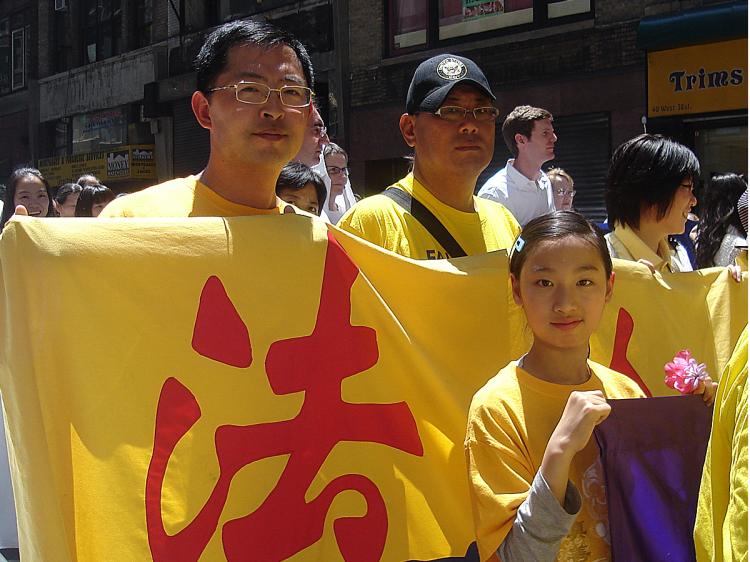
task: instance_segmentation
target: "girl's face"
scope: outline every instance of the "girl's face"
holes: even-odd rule
[[[101,212],[106,206],[109,202],[110,201],[102,201],[104,202],[93,203],[92,206],[92,217],[98,217]]]
[[[60,217],[75,217],[75,212],[76,204],[80,193],[70,193],[62,204],[60,204],[55,201],[54,203]]]
[[[44,184],[40,179],[32,175],[21,177],[16,183],[14,202],[14,206],[23,205],[28,211],[29,216],[46,217],[49,209],[49,197]]]
[[[511,275],[512,289],[515,302],[523,308],[529,325],[534,335],[535,345],[541,344],[560,349],[588,346],[590,336],[598,327],[605,305],[611,298],[614,279],[614,274],[607,278],[603,261],[598,251],[587,240],[574,236],[568,236],[561,239],[544,241],[537,244],[526,259],[518,279]]]
[[[646,217],[656,222],[664,233],[664,236],[682,234],[685,229],[685,224],[692,209],[697,204],[697,200],[694,194],[694,185],[692,179],[687,176],[681,183],[675,192],[669,207],[664,217],[658,220],[656,218],[656,207],[652,207],[646,210]]]
[[[685,224],[692,209],[697,204],[697,200],[694,194],[694,186],[692,178],[684,178],[673,196],[671,204],[665,216],[662,220],[669,229],[668,234],[681,235],[685,229]]]

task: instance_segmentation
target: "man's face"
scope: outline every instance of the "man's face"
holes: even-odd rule
[[[328,139],[326,132],[326,128],[322,119],[316,108],[312,108],[306,131],[304,137],[302,147],[294,159],[310,167],[318,164],[320,160],[320,155]]]
[[[236,98],[234,88],[208,93],[208,119],[203,120],[202,125],[211,130],[211,151],[219,154],[219,158],[227,165],[236,164],[247,166],[257,165],[267,167],[271,164],[283,165],[292,159],[300,149],[310,113],[310,106],[299,108],[289,107],[282,104],[278,92],[271,92],[268,101],[262,104],[240,103]],[[277,89],[283,86],[308,86],[300,63],[294,51],[289,46],[280,46],[267,49],[251,45],[237,45],[229,49],[226,67],[218,76],[212,87],[228,86],[243,81],[258,82]],[[201,93],[194,95],[194,106],[202,104]],[[195,96],[199,96],[197,103]]]
[[[552,123],[551,119],[544,119],[535,121],[532,128],[531,137],[527,139],[521,135],[517,135],[517,143],[519,154],[523,154],[528,160],[541,164],[550,160],[554,159],[555,155],[554,151],[554,147],[557,140]]]
[[[431,113],[418,113],[414,115],[403,115],[400,123],[403,136],[408,144],[415,149],[415,166],[434,175],[443,174],[454,175],[458,170],[471,176],[478,176],[489,164],[494,152],[495,121],[477,121],[470,112],[460,121],[449,121]],[[470,109],[493,106],[491,98],[472,86],[462,84],[453,88],[441,106],[455,106]]]

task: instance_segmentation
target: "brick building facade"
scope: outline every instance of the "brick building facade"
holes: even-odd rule
[[[603,218],[602,190],[608,161],[614,146],[644,130],[664,132],[695,148],[709,173],[731,169],[747,171],[747,102],[721,107],[708,103],[650,103],[658,89],[648,84],[649,71],[674,55],[679,64],[696,57],[683,49],[695,43],[710,49],[747,36],[747,3],[743,1],[589,0],[386,0],[377,3],[366,0],[264,0],[256,2],[237,0],[10,0],[0,3],[0,177],[6,177],[14,165],[35,162],[58,184],[75,178],[81,170],[96,171],[115,191],[129,191],[169,178],[199,171],[208,156],[208,135],[195,121],[188,103],[196,81],[190,65],[206,34],[219,23],[243,17],[265,18],[293,32],[309,47],[316,70],[316,90],[331,137],[349,151],[352,184],[362,195],[378,192],[406,171],[408,150],[397,127],[412,73],[421,60],[444,51],[471,57],[484,69],[497,94],[503,117],[516,105],[529,104],[548,108],[554,115],[559,139],[554,164],[569,169],[576,181],[578,208],[593,218]],[[498,133],[494,158],[479,182],[502,166],[509,154]],[[714,101],[739,90],[730,80]],[[719,76],[724,70],[706,67],[707,76]],[[747,59],[745,50],[742,80],[744,91]],[[679,107],[671,113],[660,108]]]
[[[28,2],[12,1],[32,13],[34,41],[27,43],[33,54],[28,83],[5,107],[22,108],[0,126],[15,132],[3,137],[23,139],[20,148],[3,150],[4,144],[0,140],[0,176],[6,176],[19,163],[35,162],[55,186],[74,179],[84,171],[91,171],[115,191],[132,191],[175,176],[198,172],[208,159],[208,133],[199,127],[190,110],[190,98],[196,86],[192,63],[206,35],[218,24],[239,18],[254,17],[268,20],[293,32],[308,46],[316,69],[316,86],[324,113],[335,129],[343,120],[335,102],[339,85],[340,54],[347,49],[334,49],[335,28],[334,13],[345,13],[346,2],[326,0],[265,0],[251,3],[238,0],[63,0]],[[29,133],[18,135],[20,119],[28,124]],[[0,10],[0,67],[2,62],[2,14]]]
[[[36,2],[32,0],[8,0],[0,3],[0,101],[0,178],[6,177],[16,163],[25,163],[32,162],[37,158],[36,145],[36,128],[38,109],[38,102],[35,89],[35,81],[38,65],[35,44],[38,39],[38,32]]]
[[[512,108],[522,103],[547,108],[554,116],[558,138],[556,159],[545,167],[564,166],[576,180],[576,207],[594,219],[604,218],[603,183],[613,147],[643,131],[645,118],[649,132],[665,132],[694,147],[695,127],[683,127],[664,119],[650,119],[647,110],[647,52],[639,42],[639,30],[644,19],[667,19],[689,9],[711,11],[713,6],[727,3],[596,0],[595,2],[540,2],[540,1],[505,0],[505,9],[519,8],[528,15],[518,24],[471,32],[466,23],[455,24],[456,18],[446,18],[451,1],[426,3],[423,36],[407,49],[394,48],[399,26],[393,24],[399,10],[413,9],[422,3],[396,0],[379,3],[355,0],[350,5],[351,58],[350,134],[348,148],[351,150],[352,184],[365,194],[377,192],[408,168],[404,158],[409,153],[398,129],[398,117],[402,114],[411,73],[422,60],[442,52],[459,54],[475,60],[484,71],[498,96],[502,112],[500,122]],[[740,130],[732,142],[747,156],[747,103],[737,111],[717,114],[725,117],[724,125]],[[503,142],[499,126],[493,162],[479,179],[479,184],[504,165],[509,153]],[[465,34],[441,39],[444,30],[466,24]],[[568,13],[553,17],[553,5],[568,6]],[[686,42],[702,42],[701,35],[684,38]],[[412,39],[418,32],[405,33],[397,36]],[[480,3],[462,2],[465,14],[467,6]]]

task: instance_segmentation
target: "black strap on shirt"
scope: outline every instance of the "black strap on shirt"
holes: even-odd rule
[[[383,191],[382,194],[391,199],[406,211],[412,215],[417,221],[425,227],[428,231],[448,253],[451,258],[467,256],[467,254],[456,240],[434,214],[429,211],[424,205],[407,192],[401,189],[392,186]]]

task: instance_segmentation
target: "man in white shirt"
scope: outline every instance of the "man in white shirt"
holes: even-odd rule
[[[557,140],[552,123],[553,119],[552,114],[543,109],[526,106],[517,106],[505,119],[502,129],[504,141],[515,158],[509,159],[506,166],[486,181],[478,193],[480,197],[500,202],[512,213],[522,227],[534,218],[555,210],[551,183],[546,174],[541,171],[542,164],[555,158],[554,147]]]

